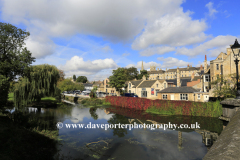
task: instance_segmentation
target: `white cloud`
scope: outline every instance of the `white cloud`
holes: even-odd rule
[[[217,10],[213,8],[213,3],[211,2],[208,3],[204,6],[207,7],[209,11],[208,15],[211,17],[215,17],[214,16],[218,11]]]
[[[32,29],[37,28],[46,32],[52,36],[70,36],[76,33],[100,36],[114,41],[131,39],[141,31],[145,23],[162,15],[175,10],[180,6],[183,0],[152,0],[150,4],[148,0],[133,0],[130,2],[127,0],[118,1],[106,0],[97,0],[99,1],[91,0],[86,1],[84,0],[42,0],[21,0],[23,1],[15,0],[3,0],[1,5],[2,15],[3,19],[15,24],[23,23]]]
[[[152,23],[147,24],[144,31],[140,36],[136,38],[132,45],[132,48],[138,50],[147,48],[148,46],[155,45],[161,45],[180,46],[193,44],[198,43],[204,41],[207,37],[204,33],[204,31],[207,27],[206,23],[202,20],[201,21],[197,20],[192,20],[190,16],[190,12],[188,12],[184,13],[181,8],[178,8],[174,13],[168,14],[165,15],[160,18],[157,19]]]
[[[180,67],[187,67],[187,65],[191,65],[193,64],[182,60],[176,59],[178,58],[171,57],[163,58],[165,57],[160,57],[156,59],[160,60],[159,61],[163,62],[161,67],[171,69],[171,68]]]
[[[33,57],[38,58],[36,59],[47,57],[45,56],[50,55],[54,53],[56,47],[55,43],[48,38],[49,37],[41,36],[30,36],[28,40],[27,38],[26,42],[25,40],[26,46],[30,52],[31,52]]]
[[[160,67],[162,65],[160,64],[152,61],[150,62],[143,62],[143,65],[145,70],[149,70],[150,66],[154,66],[153,65],[157,67]],[[136,66],[135,64],[130,64],[125,67],[127,68],[132,67],[136,67],[137,69],[141,69],[142,65],[142,61],[138,61],[140,62],[137,62]]]
[[[68,60],[65,65],[60,65],[58,68],[62,69],[65,73],[68,77],[68,75],[70,76],[74,74],[77,75],[90,75],[95,74],[100,71],[106,69],[115,69],[119,66],[113,61],[115,60],[107,58],[105,59],[101,59],[90,61],[84,61],[82,57],[76,56],[75,56]]]
[[[163,57],[159,57],[156,59],[162,63],[152,62],[154,61],[148,62],[143,62],[143,66],[145,70],[149,70],[150,68],[150,66],[156,66],[156,70],[157,68],[165,70],[166,68],[170,69],[178,67],[187,67],[187,65],[193,65],[193,63],[192,62],[188,62],[181,60],[178,59],[173,57],[169,57],[165,58]],[[142,61],[138,61],[136,65],[134,64],[130,64],[126,66],[127,68],[130,67],[137,67],[135,68],[141,69],[142,65]]]
[[[214,57],[218,56],[221,52],[226,52],[226,48],[228,48],[230,44],[233,44],[236,37],[234,36],[228,35],[226,36],[218,36],[206,42],[201,44],[194,48],[190,49],[189,49],[185,47],[178,48],[176,53],[179,54],[190,56],[203,55],[209,55],[210,57]]]
[[[150,47],[140,52],[140,55],[143,56],[151,56],[155,54],[161,54],[159,55],[169,52],[173,51],[176,49],[173,47],[164,46],[162,47]]]

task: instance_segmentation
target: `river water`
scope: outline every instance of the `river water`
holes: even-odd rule
[[[57,156],[63,159],[84,159],[125,160],[152,160],[162,159],[166,160],[171,159],[185,160],[202,159],[221,132],[223,128],[222,121],[216,118],[198,117],[174,116],[162,116],[143,113],[145,112],[115,107],[108,107],[104,106],[95,108],[90,108],[86,106],[67,104],[63,107],[52,109],[51,108],[38,110],[30,107],[29,111],[34,114],[49,122],[48,127],[54,127],[58,132],[60,141],[56,147],[59,149]],[[98,128],[97,125],[106,124],[149,124],[149,126],[152,124],[186,124],[196,124],[196,121],[201,127],[197,129],[172,129],[156,128],[151,130],[150,128],[124,128],[114,128],[105,130],[104,128]],[[96,123],[95,128],[86,128],[85,127],[90,125],[91,122],[91,126]],[[80,124],[84,125],[84,128],[79,127]],[[57,129],[55,124],[59,124]],[[77,128],[73,128],[76,124]]]

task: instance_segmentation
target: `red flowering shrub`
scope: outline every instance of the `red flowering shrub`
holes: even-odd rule
[[[148,108],[153,106],[161,110],[169,111],[170,110],[174,110],[174,114],[177,115],[202,116],[213,117],[217,117],[221,116],[222,111],[221,110],[222,108],[219,102],[211,102],[205,103],[201,102],[183,101],[162,100],[152,100],[144,98],[128,97],[108,96],[106,96],[106,102],[110,102],[112,106],[118,106],[124,108],[134,109],[139,110],[147,110]]]

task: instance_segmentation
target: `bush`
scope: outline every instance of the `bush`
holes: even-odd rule
[[[222,107],[219,101],[213,102],[204,102],[180,101],[160,100],[152,100],[144,98],[128,97],[123,97],[107,96],[106,98],[106,102],[110,102],[112,106],[113,105],[118,106],[125,108],[131,108],[139,110],[144,110],[151,109],[147,111],[153,110],[151,111],[156,112],[162,113],[165,112],[166,114],[177,115],[182,115],[197,116],[214,117],[218,117],[222,115]]]

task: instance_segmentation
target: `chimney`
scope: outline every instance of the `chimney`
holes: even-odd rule
[[[181,86],[180,82],[180,78],[179,67],[177,67],[177,87],[180,87]]]
[[[208,72],[207,71],[207,56],[205,54],[204,67],[204,73]]]
[[[144,75],[143,74],[142,80],[146,80],[146,76]]]
[[[194,73],[192,73],[191,80],[191,82],[194,78]]]
[[[201,64],[200,69],[200,71],[203,70],[203,66]]]
[[[167,72],[167,67],[166,70]]]
[[[187,69],[189,69],[189,65],[188,63]]]

